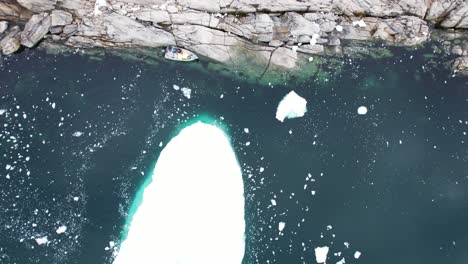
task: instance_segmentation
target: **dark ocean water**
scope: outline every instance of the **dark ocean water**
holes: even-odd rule
[[[314,247],[330,246],[327,263],[336,263],[344,257],[347,263],[365,264],[426,263],[468,264],[468,79],[452,76],[439,65],[431,63],[423,55],[404,53],[382,61],[345,59],[341,72],[332,71],[332,78],[313,78],[276,85],[266,85],[208,71],[200,71],[191,65],[172,63],[147,64],[128,61],[109,55],[100,60],[81,54],[49,55],[35,49],[4,59],[0,74],[0,263],[36,263],[107,264],[112,262],[113,249],[106,248],[111,241],[118,244],[129,207],[139,187],[151,172],[161,150],[182,125],[202,115],[210,116],[226,126],[243,171],[246,200],[246,252],[243,263],[315,263]],[[308,113],[303,117],[281,123],[274,118],[278,102],[292,90],[308,100]],[[190,100],[172,86],[189,87],[193,91]],[[368,115],[357,115],[357,108],[362,105],[368,108]],[[39,246],[35,239],[45,237],[48,242]],[[278,232],[279,221],[286,224],[283,233]],[[55,232],[63,225],[67,228],[63,234]],[[353,257],[356,251],[363,253],[358,260]]]

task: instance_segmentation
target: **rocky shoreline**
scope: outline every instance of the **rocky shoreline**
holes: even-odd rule
[[[403,1],[383,0],[186,0],[169,1],[165,0],[5,0],[0,3],[0,40],[0,48],[4,55],[11,55],[22,47],[31,48],[44,40],[75,48],[140,48],[151,49],[174,45],[189,49],[211,61],[225,65],[239,66],[248,61],[264,67],[263,73],[267,70],[296,71],[318,56],[360,56],[373,50],[396,46],[401,47],[419,47],[431,40],[442,42],[444,54],[451,55],[450,64],[455,73],[468,76],[468,2],[464,0],[407,0]]]

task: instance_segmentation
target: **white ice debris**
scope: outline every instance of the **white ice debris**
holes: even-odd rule
[[[106,0],[96,0],[95,5],[94,11],[94,15],[97,16],[101,14],[103,13],[100,10],[101,7],[103,7],[107,6],[107,4]]]
[[[353,22],[353,26],[357,26],[362,28],[366,27],[366,23],[361,19],[362,20],[356,21]]]
[[[185,88],[181,88],[181,90],[184,96],[189,99],[191,98],[191,91],[192,93],[191,89],[184,87]]]
[[[341,32],[343,31],[343,26],[339,25],[338,25],[335,27],[336,31]]]
[[[359,259],[360,255],[361,257],[361,252],[357,251],[354,253],[354,258],[357,259]]]
[[[179,89],[180,91],[180,87],[178,85],[174,84],[173,87],[173,89],[178,91]]]
[[[327,255],[329,251],[329,247],[325,246],[323,247],[319,247],[315,248],[315,252],[316,262],[319,263],[325,263],[327,258]]]
[[[238,264],[242,262],[245,244],[244,195],[242,171],[228,137],[220,129],[215,126],[199,122],[185,128],[165,146],[159,157],[152,175],[152,181],[143,191],[141,203],[131,217],[131,221],[127,237],[120,245],[118,254],[112,264],[145,263],[169,263]]]
[[[297,52],[298,48],[299,47],[295,45],[293,46],[292,47],[292,51]]]
[[[248,128],[244,128],[244,132],[247,133],[249,133],[249,129]]]
[[[350,243],[348,242],[344,242],[345,247],[348,248],[349,248]]]
[[[79,201],[79,197],[75,197],[72,199],[76,202]]]
[[[73,133],[72,136],[75,137],[81,137],[83,134],[83,132],[77,131]]]
[[[303,117],[307,110],[307,101],[296,93],[295,91],[292,91],[284,97],[279,104],[277,108],[276,118],[283,123],[284,119],[289,119],[294,118]]]
[[[311,62],[315,59],[313,57],[309,57],[308,60],[310,62]]]
[[[8,111],[5,109],[0,109],[0,115],[2,115]]]
[[[282,232],[284,230],[286,223],[284,222],[279,222],[278,227],[279,232]]]
[[[342,258],[341,260],[336,263],[337,264],[345,264],[345,258]]]
[[[321,35],[314,33],[316,34],[313,34],[311,39],[310,41],[310,45],[314,46],[315,45],[317,44],[317,41],[320,36]]]
[[[55,103],[52,103],[51,107],[54,109],[55,109],[56,105]]]
[[[277,205],[276,200],[272,199],[271,198],[271,202],[272,206],[276,206]]]
[[[363,106],[361,106],[357,109],[357,113],[360,115],[364,115],[367,114],[368,110],[367,107]]]
[[[61,225],[58,229],[57,227],[56,233],[58,234],[61,234],[66,232],[67,228],[64,224],[62,227]]]
[[[45,237],[37,238],[35,240],[38,245],[42,245],[48,243],[48,239],[47,236],[43,236]]]

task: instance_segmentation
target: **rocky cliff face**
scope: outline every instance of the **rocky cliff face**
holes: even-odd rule
[[[464,0],[250,0],[180,0],[174,1],[158,0],[4,0],[0,4],[0,19],[26,23],[21,34],[16,27],[0,33],[0,46],[6,54],[10,54],[21,46],[32,47],[45,37],[73,47],[143,47],[152,48],[174,45],[182,46],[215,61],[228,64],[236,64],[247,56],[262,64],[285,69],[295,69],[302,58],[317,54],[342,55],[353,55],[355,42],[370,43],[381,42],[387,45],[406,46],[415,46],[427,41],[435,27],[458,31],[456,41],[448,41],[448,51],[463,57],[455,61],[454,69],[466,69],[468,48],[465,40],[468,27],[468,1]]]

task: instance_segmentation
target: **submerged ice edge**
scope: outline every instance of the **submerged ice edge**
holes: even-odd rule
[[[144,189],[142,201],[132,218],[126,239],[121,243],[119,252],[113,263],[118,264],[141,263],[177,263],[206,264],[217,263],[240,264],[243,260],[245,243],[244,193],[241,169],[238,163],[233,149],[223,131],[215,126],[198,122],[183,129],[163,150],[157,162],[152,177],[153,181]]]

